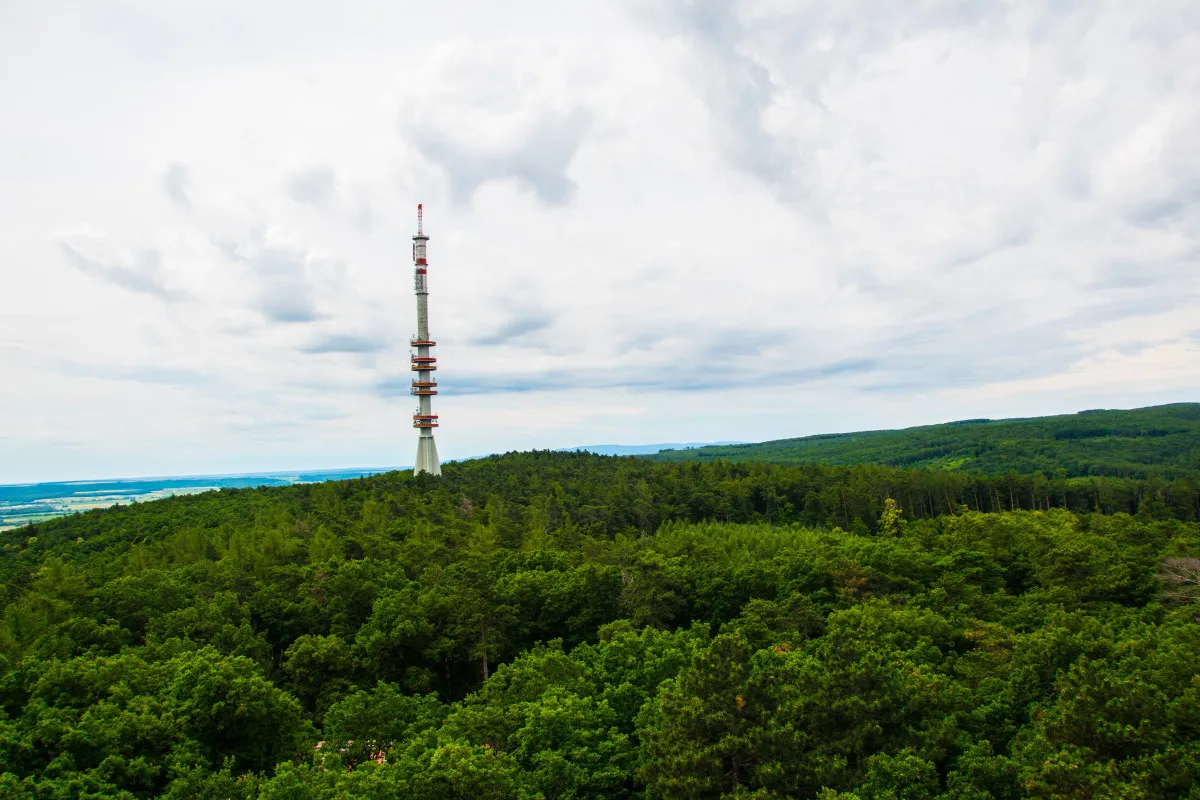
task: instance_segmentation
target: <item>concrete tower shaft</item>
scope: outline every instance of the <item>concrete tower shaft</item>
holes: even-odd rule
[[[440,465],[432,428],[438,427],[438,417],[432,411],[432,396],[437,394],[437,385],[432,376],[437,367],[436,358],[431,355],[431,350],[436,344],[430,337],[428,322],[428,283],[427,242],[429,238],[423,232],[423,207],[418,205],[418,231],[413,238],[414,282],[417,304],[417,333],[409,342],[415,352],[411,356],[411,370],[416,373],[412,383],[411,394],[417,397],[419,405],[413,416],[413,427],[418,429],[418,445],[413,474],[425,472],[434,475],[441,475]]]

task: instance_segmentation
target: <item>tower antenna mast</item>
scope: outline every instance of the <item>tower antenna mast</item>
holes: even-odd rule
[[[419,405],[413,416],[413,427],[418,429],[418,443],[414,474],[425,473],[441,475],[440,465],[432,428],[438,427],[438,416],[432,413],[431,399],[437,392],[437,383],[432,379],[433,372],[437,369],[436,358],[431,355],[431,348],[437,344],[430,338],[428,322],[427,242],[429,238],[423,232],[423,206],[419,204],[417,210],[417,233],[413,238],[414,281],[417,304],[417,333],[409,342],[414,351],[411,355],[411,370],[415,373],[410,394],[417,397]]]

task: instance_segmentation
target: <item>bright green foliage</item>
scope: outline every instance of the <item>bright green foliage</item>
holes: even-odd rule
[[[151,796],[165,787],[175,772],[226,762],[240,772],[266,769],[310,747],[315,733],[303,716],[298,702],[265,679],[250,659],[222,655],[209,646],[155,662],[133,653],[42,662],[27,658],[16,670],[17,686],[10,687],[6,701],[24,701],[20,718],[8,726],[0,758],[14,773],[27,775],[30,786],[41,786],[38,776],[52,784],[62,779],[100,793],[124,790],[136,796]]]
[[[1029,494],[1000,478],[863,468],[664,463],[535,452],[447,465],[442,479],[396,474],[339,483],[211,493],[64,518],[0,535],[4,609],[0,618],[0,800],[11,798],[621,798],[819,798],[845,800],[1187,797],[1200,782],[1200,525],[1187,481],[1044,481]]]
[[[920,756],[911,748],[906,748],[893,756],[883,752],[868,758],[866,775],[858,791],[865,800],[920,800],[937,795],[939,787],[939,779],[936,766],[930,761]]]
[[[884,507],[878,525],[878,532],[882,535],[893,536],[901,534],[906,523],[902,515],[902,510],[893,498],[887,498],[884,503]]]
[[[980,419],[904,429],[819,435],[744,445],[721,445],[663,452],[645,458],[661,461],[759,461],[786,464],[825,464],[838,465],[875,464],[997,475],[1012,472],[1020,475],[1146,477],[1200,477],[1200,403],[1183,403],[1132,410],[1093,410],[1070,415],[1024,419],[992,420]]]
[[[324,717],[326,738],[321,747],[325,753],[339,753],[343,761],[350,766],[379,759],[397,742],[408,740],[422,732],[436,726],[447,712],[435,695],[414,696],[402,694],[394,685],[380,682],[373,691],[358,691],[333,705]]]
[[[1200,627],[1195,620],[1175,616],[1163,624],[1132,627],[1099,658],[1080,657],[1056,682],[1056,695],[1033,714],[1033,723],[1018,735],[1016,750],[1025,766],[1022,775],[1024,786],[1035,797],[1101,797],[1115,785],[1130,786],[1130,793],[1142,796],[1183,796],[1200,781],[1200,680],[1194,658],[1200,650]]]
[[[346,642],[335,634],[326,636],[303,634],[286,649],[282,668],[288,679],[287,685],[296,696],[306,701],[311,708],[323,709],[329,705],[329,699],[343,695],[351,685],[350,679],[358,670],[358,664]]]

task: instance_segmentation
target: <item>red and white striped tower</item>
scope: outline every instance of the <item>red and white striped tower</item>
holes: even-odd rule
[[[434,475],[441,475],[440,464],[432,429],[438,426],[438,416],[432,413],[431,397],[437,394],[437,383],[431,378],[436,367],[436,358],[430,354],[430,350],[436,343],[430,339],[428,323],[427,242],[429,238],[423,231],[423,208],[418,204],[417,217],[417,233],[413,238],[413,256],[415,268],[415,290],[417,301],[417,334],[409,341],[415,351],[411,356],[411,368],[416,374],[412,383],[411,394],[418,397],[419,406],[413,417],[413,427],[418,429],[418,446],[413,475],[424,472]]]

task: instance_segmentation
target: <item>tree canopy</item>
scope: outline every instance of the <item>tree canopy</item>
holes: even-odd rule
[[[696,798],[955,798],[1200,797],[1200,668],[1200,492],[1190,476],[1134,478],[962,473],[889,467],[658,462],[536,451],[446,465],[442,478],[396,473],[340,482],[213,492],[64,517],[0,534],[0,798]]]
[[[1181,403],[1133,410],[1092,410],[1069,415],[1005,420],[976,419],[904,429],[828,434],[750,444],[709,446],[692,449],[664,451],[644,458],[660,461],[759,461],[786,464],[822,463],[836,465],[871,464],[994,475],[1012,472],[1028,475],[1039,473],[1049,477],[1200,477],[1200,403]]]

